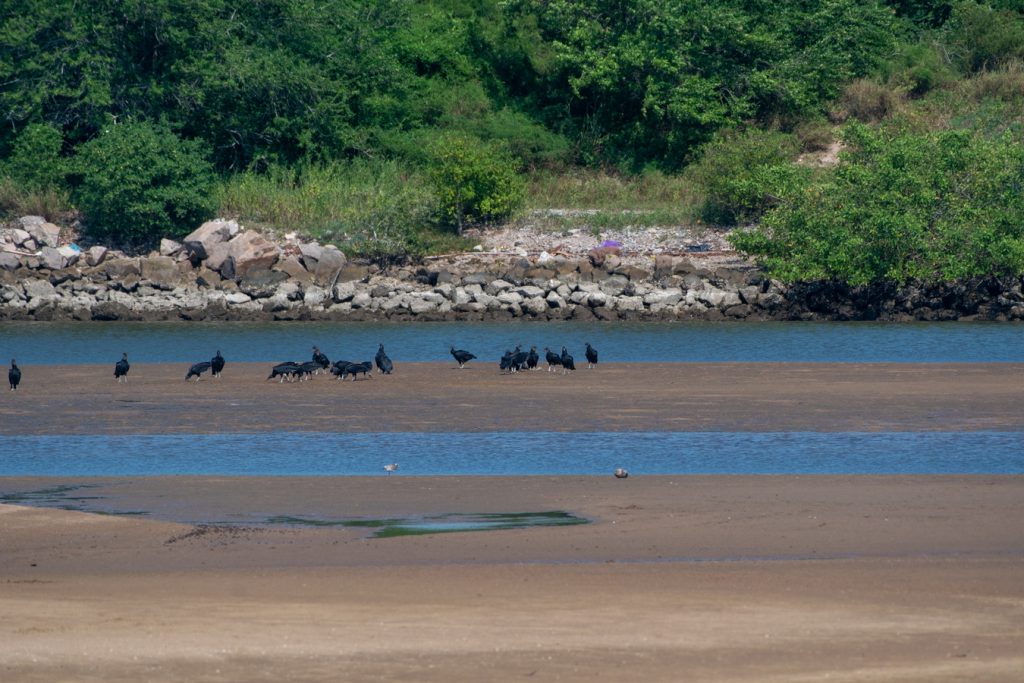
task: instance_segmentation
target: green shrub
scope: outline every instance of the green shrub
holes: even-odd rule
[[[701,212],[704,220],[714,224],[731,225],[758,220],[761,214],[788,192],[788,186],[809,174],[808,170],[791,164],[799,151],[799,140],[793,135],[751,129],[740,133],[728,133],[720,136],[704,147],[702,157],[687,170],[687,176],[703,188],[705,197]]]
[[[432,150],[433,159],[429,171],[439,202],[439,212],[442,223],[455,226],[460,235],[467,224],[496,221],[510,217],[523,203],[525,196],[525,180],[516,173],[516,165],[510,157],[497,148],[470,137],[455,135],[444,135],[436,142]]]
[[[212,216],[215,205],[213,196],[214,178],[212,168],[198,142],[182,140],[168,130],[145,122],[109,126],[96,138],[78,148],[73,169],[79,180],[74,195],[83,216],[87,233],[98,238],[110,238],[134,244],[150,244],[164,236],[180,237],[192,231],[198,224]]]
[[[806,188],[765,216],[759,228],[731,236],[735,247],[756,256],[773,275],[788,280],[834,279],[856,284],[888,281],[901,283],[913,279],[925,281],[950,280],[978,276],[1018,275],[1024,272],[1024,160],[1024,144],[1007,133],[992,139],[967,131],[917,133],[894,130],[873,131],[860,124],[850,124],[844,135],[851,151],[830,178]]]
[[[54,189],[63,185],[66,170],[64,160],[61,156],[63,141],[62,132],[54,126],[45,124],[33,124],[28,126],[15,138],[10,155],[0,168],[1,173],[30,192],[39,192]]]

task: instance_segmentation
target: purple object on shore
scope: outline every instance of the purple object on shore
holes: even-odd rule
[[[604,247],[620,247],[622,246],[621,242],[613,240],[606,240],[599,246]]]

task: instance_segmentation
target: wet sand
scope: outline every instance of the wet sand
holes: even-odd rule
[[[343,383],[324,376],[298,384],[266,382],[270,364],[229,363],[223,379],[186,384],[184,364],[133,364],[128,385],[114,383],[111,366],[26,366],[21,390],[0,393],[0,434],[76,434],[252,432],[276,430],[351,432],[408,431],[919,431],[1024,430],[1024,364],[639,363],[602,365],[596,371],[583,368],[568,376],[540,371],[513,376],[500,376],[495,363],[478,363],[460,371],[451,363],[399,363],[394,375]]]
[[[131,479],[2,478],[0,492],[7,494],[86,483],[112,507],[148,507],[150,519],[0,505],[0,677],[5,681],[276,681],[280,680],[423,681],[604,680],[627,681],[1016,681],[1024,670],[1024,479],[1020,476],[606,477],[381,477],[373,478],[218,478],[162,477]],[[591,519],[590,525],[370,539],[361,530],[329,528],[201,527],[174,520],[214,518],[232,510],[291,512],[302,508],[330,518],[458,512],[567,510]]]
[[[92,510],[147,512],[129,517],[0,505],[0,681],[518,681],[1018,681],[1024,670],[1024,476],[523,477],[398,477],[371,478],[0,478],[0,495],[88,483]],[[267,364],[230,364],[223,380],[184,384],[185,366],[134,364],[129,385],[114,384],[109,366],[26,367],[22,390],[0,396],[0,435],[292,431],[682,430],[743,431],[1024,430],[1024,364],[611,364],[565,377],[541,372],[508,378],[486,363],[461,372],[448,363],[400,364],[395,375],[341,384],[322,377],[300,385],[265,382]],[[537,512],[569,511],[592,521],[589,525],[374,539],[356,529],[196,525],[200,522],[292,514],[337,519],[467,512]]]

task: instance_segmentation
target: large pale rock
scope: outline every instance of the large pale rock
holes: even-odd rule
[[[9,252],[0,252],[0,269],[12,271],[16,269],[20,266],[20,257],[16,254]]]
[[[24,230],[41,246],[47,246],[56,248],[59,244],[60,228],[52,223],[42,221],[34,222],[28,224],[22,223]],[[23,217],[22,221],[26,218],[36,219],[40,217]]]
[[[268,269],[277,261],[280,251],[278,247],[258,233],[251,231],[247,231],[239,234],[228,243],[228,256],[233,261],[235,277],[244,277],[250,270],[263,270]]]
[[[160,289],[171,290],[181,282],[181,273],[174,259],[169,256],[159,256],[142,259],[140,263],[140,271],[141,277]]]
[[[597,291],[595,292],[590,292],[585,299],[586,304],[592,307],[604,307],[608,302],[610,297],[602,291]],[[575,303],[584,303],[582,302],[574,302]]]
[[[546,292],[542,288],[530,285],[526,285],[515,290],[523,297],[528,299],[533,298],[543,298]]]
[[[534,315],[541,315],[547,312],[549,307],[547,301],[539,297],[526,298],[521,305],[524,310]]]
[[[469,304],[472,300],[472,296],[465,288],[457,287],[454,291],[452,300],[455,305]]]
[[[280,259],[274,267],[274,270],[278,270],[285,273],[291,278],[299,281],[305,283],[312,281],[312,277],[296,256],[289,256]]]
[[[413,298],[408,303],[408,307],[413,314],[420,314],[436,310],[438,306],[438,303],[422,299]]]
[[[226,295],[225,299],[229,304],[238,305],[250,302],[252,298],[243,292],[237,291],[239,292],[233,292]]]
[[[234,277],[234,265],[233,261],[229,261],[230,257],[230,248],[227,242],[214,244],[207,253],[207,257],[202,262],[203,265],[211,270],[219,272],[222,276],[232,278]]]
[[[309,243],[300,243],[299,248],[301,255],[302,263],[309,272],[315,272],[324,249],[316,241]]]
[[[170,239],[162,238],[160,244],[159,251],[162,256],[173,256],[180,252],[183,246],[178,242]]]
[[[109,279],[114,280],[122,280],[130,275],[141,276],[140,260],[136,258],[118,258],[105,261],[103,265],[103,269]]]
[[[20,229],[13,229],[10,233],[10,237],[13,243],[18,246],[24,245],[28,240],[32,239],[31,235],[27,231]]]
[[[508,306],[508,305],[519,304],[524,300],[523,296],[517,292],[513,291],[504,291],[497,296],[497,300],[502,304]]]
[[[281,271],[259,270],[253,270],[240,279],[238,286],[240,290],[253,298],[266,298],[272,296],[283,282],[287,280],[287,275]]]
[[[48,246],[42,248],[39,255],[41,267],[51,270],[59,270],[65,266],[65,259],[56,248]]]
[[[322,288],[314,285],[312,285],[306,288],[303,301],[307,307],[319,307],[323,305],[324,301],[328,299],[328,292]]]
[[[352,309],[358,309],[366,307],[370,305],[372,299],[369,293],[363,291],[355,294],[351,300]]]
[[[342,270],[347,265],[347,260],[344,254],[336,248],[328,247],[324,247],[320,252],[316,267],[314,274],[314,278],[317,283],[324,285],[332,285]]]
[[[356,288],[354,283],[350,282],[344,282],[334,286],[332,290],[332,300],[336,303],[342,303],[351,301],[356,294]]]
[[[421,296],[422,300],[438,305],[447,300],[442,294],[432,291],[430,292],[424,292]]]
[[[234,221],[225,221],[220,219],[206,222],[183,239],[186,246],[198,244],[202,246],[207,256],[214,245],[231,240],[239,231],[239,225]]]
[[[621,275],[614,275],[600,282],[599,288],[602,293],[611,296],[617,296],[622,294],[629,282],[625,276]]]
[[[30,300],[35,299],[46,300],[50,300],[56,297],[56,291],[54,287],[48,280],[40,279],[38,280],[34,279],[23,282],[23,287],[26,298]]]
[[[495,296],[505,291],[513,288],[513,284],[501,279],[497,279],[487,284],[485,289],[486,293],[492,296]]]
[[[644,310],[644,304],[642,298],[637,296],[626,296],[620,297],[615,301],[615,310],[622,311],[640,311]]]
[[[107,255],[108,251],[107,247],[97,245],[90,248],[86,253],[86,262],[89,266],[94,267],[102,263]]]
[[[82,252],[78,248],[67,245],[58,248],[58,252],[64,257],[65,267],[75,265],[80,259]]]
[[[724,309],[741,303],[739,295],[735,292],[710,287],[698,292],[696,296],[697,300],[705,304],[710,307]]]

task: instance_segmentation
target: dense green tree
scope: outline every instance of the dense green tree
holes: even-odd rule
[[[789,280],[835,279],[854,284],[915,279],[929,281],[1023,273],[1024,265],[1024,144],[1008,135],[990,139],[964,131],[921,133],[870,129],[855,123],[845,133],[851,151],[828,181],[812,185],[768,213],[759,228],[734,235],[735,246],[757,256],[774,275]]]
[[[86,232],[94,238],[112,238],[135,244],[151,244],[163,236],[184,236],[213,214],[213,171],[202,145],[195,141],[183,141],[167,129],[145,123],[123,123],[106,127],[98,137],[79,147],[72,169],[77,179],[75,198],[83,214]]]

